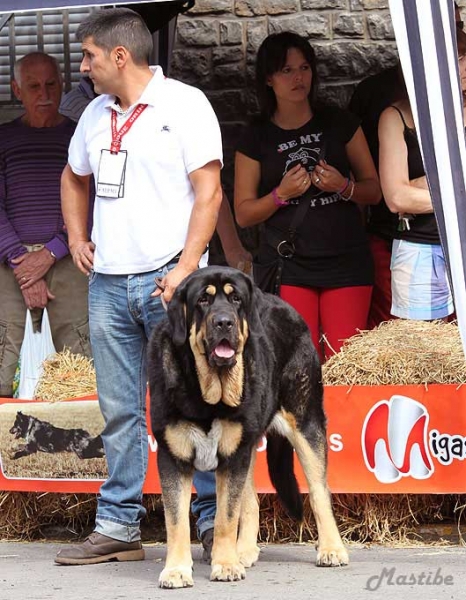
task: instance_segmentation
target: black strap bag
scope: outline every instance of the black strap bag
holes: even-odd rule
[[[302,200],[299,205],[290,224],[286,237],[283,239],[277,238],[272,240],[269,234],[265,233],[267,243],[276,249],[277,255],[273,261],[266,263],[259,263],[254,261],[252,266],[254,283],[264,292],[279,295],[284,261],[293,257],[295,252],[296,229],[303,219],[310,205],[309,200]]]

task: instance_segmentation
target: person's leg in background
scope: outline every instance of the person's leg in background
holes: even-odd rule
[[[26,312],[26,308],[22,294],[16,280],[12,269],[4,264],[0,264],[0,287],[1,291],[0,312],[0,397],[11,397],[13,393],[12,385],[18,362],[20,350],[24,335]]]
[[[369,238],[370,247],[374,262],[374,283],[368,321],[368,328],[372,329],[377,326],[382,322],[395,318],[391,313],[392,294],[391,289],[391,272],[390,267],[392,252],[392,241],[386,240],[372,234]]]
[[[213,541],[213,532],[216,510],[216,486],[215,473],[210,471],[204,472],[195,471],[193,482],[197,494],[191,505],[191,511],[197,518],[197,531],[198,537],[202,543],[204,550],[202,560],[210,564]]]
[[[310,331],[313,343],[317,351],[322,363],[323,361],[323,350],[321,340],[320,324],[319,305],[319,291],[315,289],[286,285],[281,285],[280,292],[280,297],[294,308],[302,317],[306,323]]]
[[[322,290],[320,297],[320,309],[322,332],[324,336],[325,359],[329,358],[335,353],[339,351],[345,340],[358,333],[358,331],[367,329],[367,323],[372,291],[372,286],[353,286],[349,287]]]
[[[85,356],[91,357],[91,352],[89,330],[88,303],[88,278],[76,268],[70,255],[57,262],[48,272],[45,279],[51,291],[55,296],[54,300],[49,301],[47,308],[50,320],[53,340],[57,352],[61,352],[65,347],[73,353],[81,354]]]

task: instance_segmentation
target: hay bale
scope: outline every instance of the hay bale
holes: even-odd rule
[[[363,494],[334,494],[332,500],[336,518],[342,537],[346,543],[356,542],[366,544],[374,543],[388,545],[405,545],[420,542],[419,527],[426,524],[454,523],[460,537],[460,522],[464,506],[464,497],[451,495]],[[260,539],[264,542],[311,542],[317,540],[317,531],[315,521],[309,503],[305,500],[304,518],[302,524],[295,523],[287,516],[276,495],[270,494],[260,496],[261,507],[260,516]]]
[[[72,535],[77,535],[83,532],[95,518],[96,502],[96,496],[92,494],[75,495],[75,494],[0,492],[0,540],[18,540],[27,541],[43,538],[48,528],[53,527],[57,529],[62,528]]]
[[[334,511],[343,539],[348,543],[396,545],[410,545],[421,541],[419,530],[421,525],[454,524],[461,542],[461,522],[465,504],[465,497],[460,495],[354,494],[339,494],[333,496]],[[22,541],[68,539],[83,538],[93,530],[97,502],[95,494],[71,494],[0,492],[0,539]],[[317,532],[314,517],[306,498],[303,523],[299,524],[288,517],[275,494],[262,494],[260,498],[260,524],[259,541],[269,543],[312,542],[317,541]],[[143,542],[164,542],[166,538],[161,495],[146,495],[143,500],[148,514],[141,524]],[[196,542],[195,523],[192,519],[191,538]]]
[[[62,352],[56,353],[43,362],[42,367],[42,372],[35,390],[34,398],[41,401],[54,402],[64,400],[70,398],[78,398],[96,393],[96,378],[95,371],[92,360],[82,355],[71,353],[69,349],[65,348]]]
[[[374,330],[363,331],[347,340],[339,352],[331,357],[323,366],[323,380],[325,385],[343,385],[347,386],[358,385],[377,386],[381,385],[446,384],[466,384],[466,363],[463,351],[457,322],[446,323],[442,321],[425,322],[399,319],[385,322]]]

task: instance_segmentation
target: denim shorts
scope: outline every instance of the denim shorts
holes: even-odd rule
[[[393,245],[391,265],[392,299],[391,314],[397,317],[416,320],[427,320],[440,319],[446,317],[454,312],[453,300],[449,283],[446,264],[441,245],[431,244],[414,243],[403,240],[394,240]]]

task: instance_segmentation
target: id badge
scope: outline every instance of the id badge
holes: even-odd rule
[[[117,153],[111,153],[110,150],[101,150],[101,156],[99,165],[96,194],[101,197],[115,199],[120,198],[124,196],[124,189],[125,173],[127,157],[127,151],[120,151]]]

